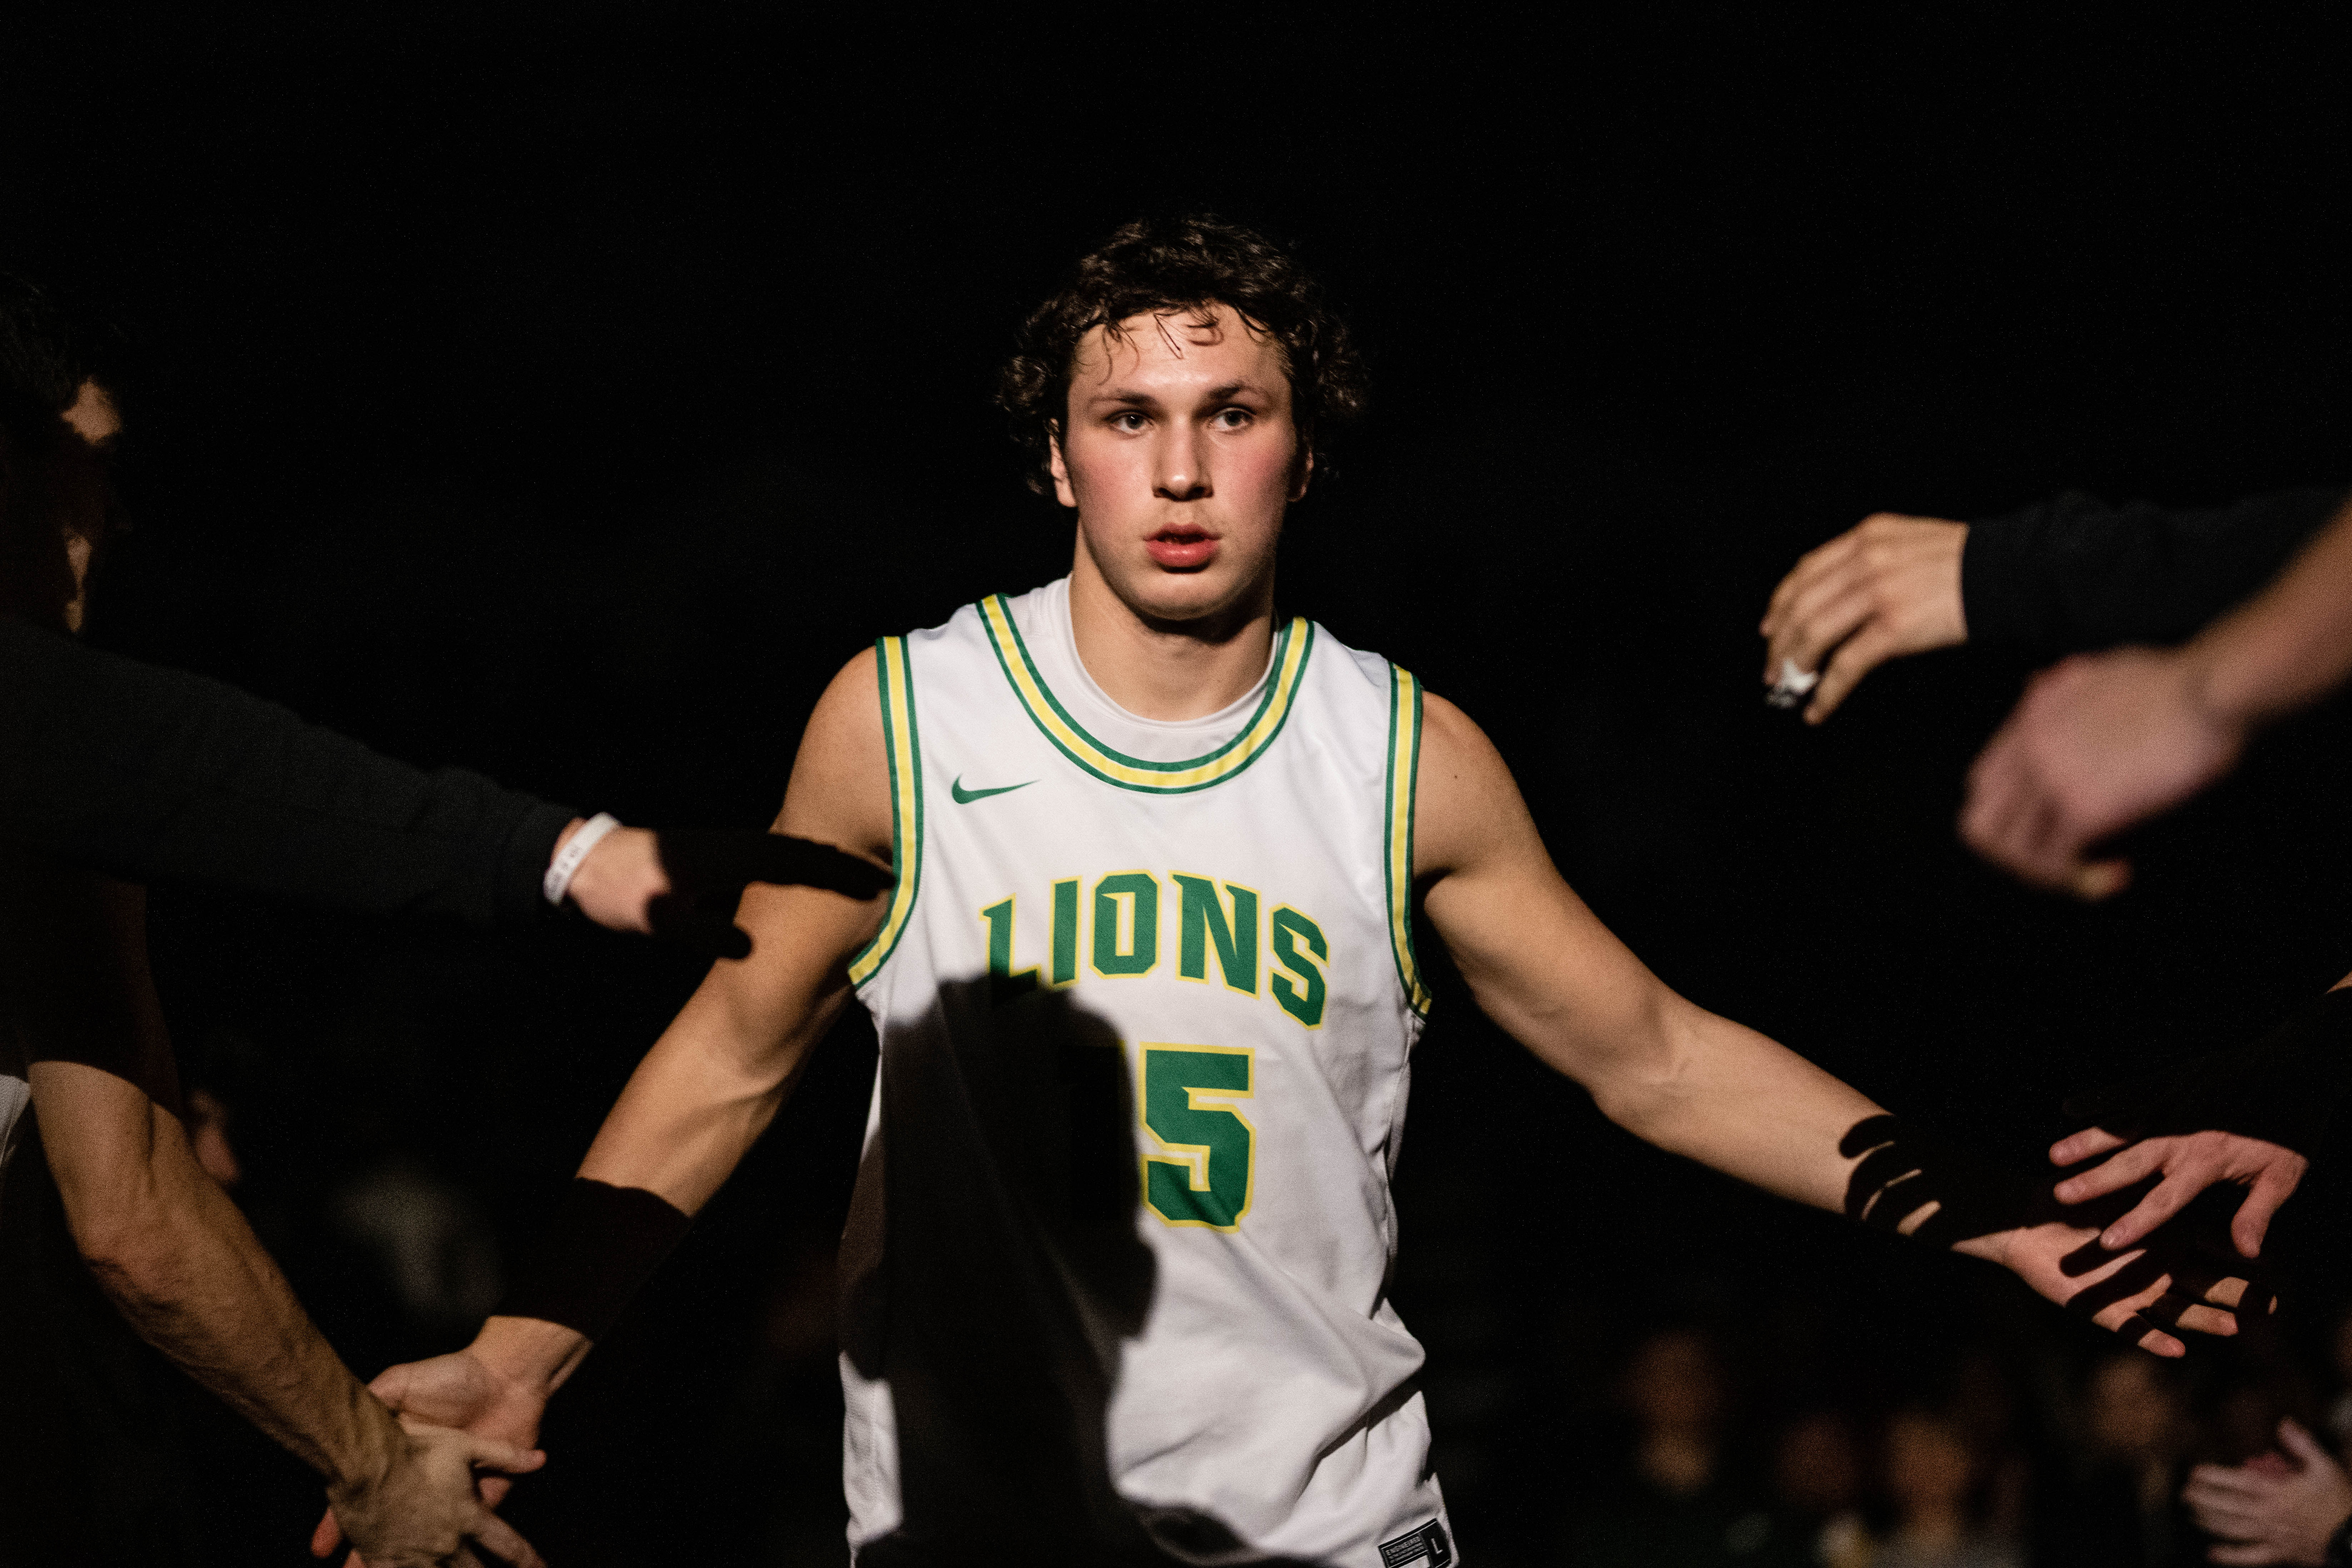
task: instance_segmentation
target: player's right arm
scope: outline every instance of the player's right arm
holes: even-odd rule
[[[755,940],[750,958],[719,961],[630,1079],[578,1171],[583,1180],[646,1195],[690,1216],[709,1200],[779,1112],[810,1050],[850,996],[847,963],[877,930],[886,904],[803,886],[753,885],[744,895],[738,920]],[[389,1370],[372,1385],[394,1409],[509,1440],[534,1436],[543,1403],[585,1357],[592,1341],[579,1329],[537,1317],[493,1316],[467,1351]],[[845,666],[818,702],[803,737],[775,829],[888,865],[893,852],[888,776],[875,661],[868,653]]]

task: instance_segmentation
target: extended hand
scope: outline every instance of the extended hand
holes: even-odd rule
[[[1780,680],[1784,660],[1802,673],[1821,669],[1822,679],[1803,716],[1810,724],[1823,721],[1870,670],[1889,658],[1964,643],[1968,637],[1961,595],[1960,563],[1969,527],[1962,522],[1881,512],[1803,556],[1775,589],[1759,630],[1769,641],[1764,679],[1768,686]],[[1825,669],[1819,661],[1835,648]]]
[[[2090,847],[2187,800],[2228,772],[2243,748],[2243,731],[2210,712],[2200,700],[2196,672],[2181,654],[2125,649],[2069,659],[2033,679],[2021,701],[1971,768],[1960,824],[1962,837],[1977,851],[2030,883],[2097,900],[2121,889],[2129,881],[2129,863],[2119,858],[2090,859]]]
[[[2085,1211],[2062,1209],[2046,1190],[1969,1146],[1889,1114],[1877,1113],[1854,1123],[1840,1142],[1840,1153],[1853,1159],[1845,1205],[1848,1215],[1865,1225],[2000,1263],[2042,1295],[2159,1355],[2178,1358],[2187,1348],[2167,1330],[2177,1328],[2222,1336],[2237,1332],[2236,1309],[2246,1297],[2249,1282],[2210,1264],[2179,1227],[2157,1238],[2151,1247],[2117,1256],[2098,1247],[2098,1234],[2119,1203]]]
[[[2100,1245],[2116,1251],[2134,1245],[2179,1212],[2209,1186],[2231,1182],[2249,1189],[2231,1225],[2231,1237],[2239,1253],[2249,1258],[2258,1256],[2270,1222],[2297,1187],[2310,1163],[2292,1149],[2248,1136],[2216,1131],[2145,1137],[2137,1142],[2093,1126],[2054,1144],[2049,1155],[2062,1168],[2120,1150],[2096,1168],[2057,1184],[2053,1194],[2062,1204],[2081,1204],[2111,1195],[2160,1173],[2161,1180],[2125,1215],[2105,1227]]]
[[[2186,1355],[2186,1344],[2167,1330],[2175,1328],[2218,1336],[2234,1335],[2240,1328],[2236,1310],[2249,1290],[2249,1281],[2196,1264],[2182,1247],[2162,1245],[2116,1255],[2099,1246],[2097,1226],[2050,1220],[1958,1245],[1955,1249],[2001,1263],[2038,1293],[2104,1328],[2128,1337],[2142,1350],[2170,1359]]]
[[[404,1418],[400,1423],[405,1439],[383,1471],[363,1482],[330,1489],[331,1510],[313,1538],[313,1552],[322,1556],[335,1547],[334,1525],[355,1547],[351,1561],[373,1568],[430,1568],[478,1562],[472,1545],[515,1568],[545,1568],[539,1554],[477,1496],[477,1468],[507,1474],[529,1473],[544,1463],[543,1454],[486,1436]]]
[[[534,1444],[546,1401],[531,1389],[500,1376],[471,1349],[387,1369],[370,1384],[370,1391],[401,1416],[413,1436],[436,1427],[458,1429],[451,1435],[520,1452]],[[466,1487],[469,1502],[478,1489],[484,1517],[509,1537],[514,1533],[486,1511],[501,1501],[512,1484],[507,1476],[538,1468],[544,1457],[534,1455],[530,1464],[495,1467],[508,1473],[485,1474]],[[310,1546],[314,1556],[331,1554],[347,1532],[339,1521],[344,1511],[340,1500],[315,1529]],[[353,1531],[356,1552],[345,1568],[358,1568],[360,1555],[370,1548]],[[475,1537],[495,1552],[503,1550],[488,1533]],[[535,1564],[540,1561],[533,1555],[511,1560]]]
[[[2200,1528],[2224,1542],[2210,1549],[2210,1561],[2227,1564],[2322,1564],[2330,1536],[2352,1516],[2352,1483],[2340,1464],[2301,1426],[2290,1419],[2281,1421],[2278,1440],[2294,1468],[2282,1466],[2273,1455],[2239,1467],[2196,1466],[2182,1495]]]
[[[652,934],[719,958],[742,959],[751,952],[751,938],[718,909],[752,882],[814,886],[863,900],[893,886],[891,872],[830,846],[782,835],[743,829],[652,831],[625,827],[613,831],[590,852],[572,878],[568,897],[589,919],[611,930]]]

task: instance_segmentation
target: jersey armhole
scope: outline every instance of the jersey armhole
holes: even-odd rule
[[[1423,1019],[1430,1014],[1433,999],[1423,981],[1414,950],[1412,911],[1413,824],[1423,713],[1422,687],[1411,673],[1393,664],[1390,668],[1390,711],[1383,817],[1383,861],[1389,931],[1398,977],[1409,1007]]]
[[[847,971],[853,988],[862,988],[891,956],[907,928],[919,888],[923,837],[922,772],[907,640],[902,637],[887,637],[876,642],[877,679],[890,784],[895,882],[885,920],[873,940],[852,959]]]

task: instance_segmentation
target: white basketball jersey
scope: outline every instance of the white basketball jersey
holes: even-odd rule
[[[882,930],[850,971],[880,1035],[883,1063],[844,1258],[847,1487],[853,1544],[926,1537],[926,1520],[1009,1497],[1008,1527],[1060,1541],[1066,1514],[1094,1510],[1185,1562],[1288,1559],[1377,1568],[1454,1561],[1416,1378],[1423,1353],[1387,1300],[1397,1235],[1390,1189],[1406,1107],[1409,1058],[1429,1005],[1411,943],[1412,815],[1422,703],[1413,677],[1297,619],[1280,630],[1260,686],[1223,712],[1181,723],[1141,720],[1111,703],[1077,659],[1065,581],[963,608],[944,626],[877,645],[894,802],[898,883]]]

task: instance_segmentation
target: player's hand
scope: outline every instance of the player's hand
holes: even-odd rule
[[[441,1568],[444,1564],[473,1565],[481,1560],[474,1549],[514,1568],[545,1568],[541,1556],[477,1495],[477,1470],[499,1476],[528,1473],[544,1463],[544,1455],[508,1442],[404,1417],[389,1464],[377,1474],[331,1488],[329,1519],[354,1546],[350,1561],[372,1568]],[[313,1552],[322,1555],[336,1545],[324,1521],[313,1539]]]
[[[2272,1219],[2297,1188],[2310,1163],[2305,1156],[2283,1145],[2243,1135],[2212,1130],[2141,1138],[2137,1142],[2093,1126],[2053,1145],[2050,1160],[2062,1168],[2108,1154],[2104,1163],[2056,1184],[2053,1195],[2063,1204],[2076,1205],[2106,1197],[2156,1176],[2161,1179],[2128,1213],[2105,1226],[2099,1243],[2112,1251],[2130,1247],[2176,1215],[2208,1187],[2229,1182],[2248,1189],[2231,1224],[2231,1241],[2241,1256],[2256,1258]]]
[[[1968,636],[1961,593],[1960,563],[1969,528],[1965,522],[1880,512],[1801,558],[1774,591],[1759,630],[1768,642],[1764,678],[1767,686],[1780,682],[1785,663],[1801,672],[1822,672],[1803,718],[1817,725],[1831,714],[1870,670],[1890,658],[1964,643]]]
[[[2116,1254],[2099,1246],[2099,1226],[2053,1219],[1958,1244],[1954,1249],[2001,1264],[2039,1294],[2160,1357],[2178,1358],[2187,1354],[2187,1345],[2170,1331],[2179,1330],[2227,1337],[2239,1332],[2238,1309],[2247,1302],[2251,1283],[2197,1259],[2192,1249],[2160,1236],[2149,1247]],[[2265,1304],[2267,1292],[2253,1292]]]
[[[2221,1540],[2208,1553],[2211,1562],[2227,1564],[2323,1564],[2329,1538],[2352,1516],[2352,1483],[2342,1466],[2299,1423],[2283,1419],[2277,1436],[2287,1463],[2270,1454],[2240,1467],[2199,1465],[2193,1470],[2182,1495],[2200,1528]]]
[[[2245,744],[2243,728],[2214,713],[2201,701],[2196,668],[2180,653],[2132,648],[2068,659],[2032,679],[2017,708],[1972,766],[1959,826],[1964,839],[1979,853],[2032,884],[2092,900],[2105,898],[2127,885],[2131,868],[2124,858],[2093,858],[2094,846],[2189,798],[2230,771]]]
[[[409,1423],[431,1424],[520,1451],[532,1448],[545,1405],[545,1395],[525,1384],[502,1376],[471,1347],[453,1353],[389,1368],[368,1385],[377,1398]],[[314,1531],[310,1547],[314,1556],[328,1557],[344,1539],[340,1505],[327,1513]],[[484,1473],[467,1490],[478,1492],[480,1503],[494,1508],[512,1487],[508,1474],[524,1473],[521,1468],[504,1473]],[[345,1568],[358,1568],[359,1557],[355,1552]]]
[[[1845,1211],[1860,1223],[1998,1263],[2011,1269],[2039,1294],[2161,1356],[2179,1357],[2187,1352],[2171,1329],[2222,1335],[2237,1332],[2237,1309],[2249,1302],[2250,1281],[2230,1267],[2220,1247],[2201,1247],[2183,1226],[2171,1226],[2142,1247],[2118,1256],[2098,1246],[2099,1232],[2129,1200],[2108,1199],[2084,1208],[2063,1209],[2042,1184],[1928,1129],[1884,1112],[1866,1117],[1847,1131],[1838,1151],[1856,1162],[1850,1169]],[[2254,1299],[2267,1308],[2267,1291]]]
[[[718,958],[743,959],[752,951],[751,939],[724,911],[744,887],[752,882],[814,886],[856,899],[871,898],[894,885],[892,872],[832,847],[788,836],[745,829],[664,831],[621,827],[607,835],[587,856],[573,875],[567,896],[588,918],[609,929],[651,934]]]

